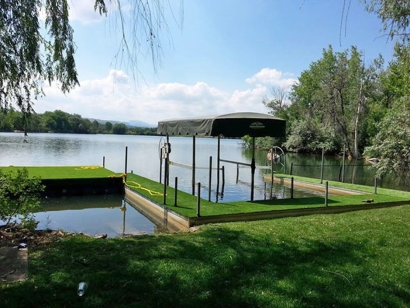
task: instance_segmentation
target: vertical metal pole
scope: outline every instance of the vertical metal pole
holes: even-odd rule
[[[169,153],[165,153],[165,159],[164,176],[164,181],[163,204],[166,205],[166,198],[167,190],[167,186],[169,182]],[[169,136],[167,133],[166,138],[166,142],[169,143]]]
[[[217,148],[217,182],[216,199],[216,203],[218,200],[219,192],[220,174],[220,135],[218,135]]]
[[[342,167],[341,182],[344,183],[345,167],[345,158],[346,146],[344,143],[343,154]]]
[[[293,199],[294,195],[294,177],[291,177],[291,199]]]
[[[237,169],[236,180],[236,184],[238,184],[239,178],[239,164],[236,165]]]
[[[376,176],[374,179],[374,193],[377,194],[377,191],[378,181]]]
[[[196,138],[197,137],[193,136],[193,142],[192,159],[192,195],[195,195],[195,177],[196,159]]]
[[[290,171],[290,175],[294,174],[293,173],[293,161],[291,164]]]
[[[322,184],[323,182],[324,166],[324,148],[322,148],[322,154],[321,169],[321,179],[320,183]]]
[[[270,195],[270,199],[272,199],[273,193],[274,178],[273,157],[271,157],[271,162],[270,160],[271,166],[271,180]],[[271,148],[271,153],[273,153],[273,148]]]
[[[197,217],[200,217],[200,196],[201,198],[200,190],[200,186],[201,184],[202,183],[198,182],[198,187],[197,202]]]
[[[105,156],[103,156],[103,166],[105,169]]]
[[[127,179],[127,169],[128,153],[128,146],[126,146],[125,151],[125,169],[124,174],[125,172],[125,182]]]
[[[175,184],[174,199],[174,205],[176,208],[177,204],[177,200],[178,186],[178,177],[175,177]]]
[[[251,201],[255,200],[254,199],[254,185],[255,167],[255,137],[252,137],[252,153],[251,170]]]
[[[161,148],[160,161],[160,168],[159,172],[160,170],[159,175],[159,183],[162,183],[162,162],[163,160],[162,155],[162,151],[163,151]]]
[[[166,185],[169,186],[169,159],[170,161],[169,156],[170,156],[169,149],[169,136],[167,133],[166,138],[166,140],[168,149],[168,153],[166,153],[165,165],[166,169],[165,178]]]
[[[209,161],[209,182],[208,201],[211,201],[212,179],[212,156],[210,156]]]
[[[325,206],[328,207],[328,181],[326,181],[325,192]]]
[[[223,165],[222,168],[222,183],[221,192],[221,196],[222,198],[224,194],[225,180],[225,169]]]

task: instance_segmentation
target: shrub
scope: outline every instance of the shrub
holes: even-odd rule
[[[17,169],[10,172],[4,173],[0,170],[0,220],[5,221],[6,225],[8,225],[13,222],[18,222],[23,227],[34,229],[37,223],[35,221],[33,213],[40,207],[40,193],[44,190],[44,186],[41,183],[40,179],[36,178],[29,178],[27,169]]]

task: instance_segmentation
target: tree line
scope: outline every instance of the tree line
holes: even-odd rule
[[[386,64],[381,56],[369,63],[365,61],[364,55],[354,46],[342,52],[337,52],[330,46],[324,50],[320,59],[311,63],[308,69],[304,70],[288,94],[281,88],[272,89],[270,98],[262,101],[271,114],[287,120],[287,135],[283,140],[264,138],[257,140],[257,147],[264,148],[274,145],[280,145],[289,151],[311,153],[322,153],[339,155],[343,153],[354,159],[360,159],[364,157],[376,158],[380,161],[377,165],[379,175],[394,172],[409,175],[410,170],[410,45],[407,41],[396,43],[393,60]]]
[[[42,133],[48,132],[57,133],[91,134],[122,134],[145,135],[156,135],[156,128],[138,127],[130,127],[122,123],[113,123],[109,121],[101,123],[96,120],[92,120],[84,118],[77,114],[70,114],[60,110],[48,111],[42,114],[32,113],[30,115],[12,109],[7,112],[0,112],[0,131],[5,132],[10,132],[17,131],[27,133],[31,132]]]

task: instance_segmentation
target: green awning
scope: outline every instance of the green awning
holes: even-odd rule
[[[174,119],[159,121],[158,124],[157,133],[164,135],[199,136],[213,136],[236,137],[242,137],[246,135],[253,137],[263,137],[267,136],[274,137],[284,137],[286,129],[286,121],[274,116],[266,114],[250,112],[239,112],[215,116],[200,117],[183,119]]]

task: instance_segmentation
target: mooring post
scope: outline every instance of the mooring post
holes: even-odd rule
[[[322,154],[321,169],[321,178],[320,182],[322,185],[323,181],[324,167],[324,148],[322,148]]]
[[[217,180],[216,197],[216,202],[218,202],[219,193],[220,175],[220,135],[218,135],[217,144]]]
[[[193,142],[192,159],[192,195],[195,195],[195,187],[196,167],[196,138],[197,137],[193,136]]]
[[[128,146],[126,146],[125,149],[125,172],[124,170],[125,178],[125,182],[127,179],[127,169],[128,153]]]
[[[225,169],[223,165],[222,168],[222,183],[221,192],[221,196],[222,198],[224,194],[225,180]]]
[[[374,194],[377,194],[377,191],[378,181],[376,176],[374,179]]]
[[[160,163],[159,178],[159,182],[161,185],[162,181],[162,158],[160,158]]]
[[[177,200],[178,184],[178,177],[175,177],[175,183],[174,198],[174,205],[176,208],[177,204]]]
[[[270,160],[271,166],[271,178],[270,195],[270,199],[272,199],[273,193],[274,177],[274,169],[273,160],[271,156],[271,162]],[[273,148],[271,148],[271,153],[273,153]]]
[[[294,177],[291,177],[291,199],[293,199],[294,187]]]
[[[326,181],[325,190],[325,207],[328,207],[328,181]]]
[[[236,180],[236,184],[238,184],[239,180],[239,164],[236,164],[237,169]]]
[[[346,144],[344,144],[343,153],[342,167],[341,178],[341,182],[344,183],[345,169],[345,164],[346,148]]]
[[[198,186],[197,201],[197,217],[200,217],[200,198],[201,194],[200,192],[201,184],[202,183],[198,182]]]
[[[212,180],[212,156],[210,156],[209,161],[209,186],[208,197],[208,201],[211,201],[211,196]]]

